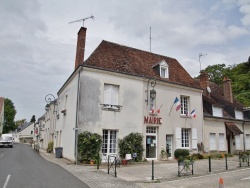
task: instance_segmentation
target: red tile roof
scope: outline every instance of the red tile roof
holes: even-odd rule
[[[100,44],[85,62],[83,66],[117,72],[125,74],[133,75],[143,77],[148,77],[155,78],[159,80],[167,82],[186,86],[201,89],[200,85],[195,82],[194,80],[181,65],[176,59],[161,55],[160,55],[145,51],[117,44],[106,41],[102,41]],[[163,60],[166,61],[169,67],[169,79],[160,77],[160,76],[157,72],[152,66],[160,62]]]

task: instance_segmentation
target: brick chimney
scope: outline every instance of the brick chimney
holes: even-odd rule
[[[87,28],[83,27],[81,27],[78,33],[77,47],[76,50],[75,66],[75,70],[79,65],[83,64],[84,60],[85,45],[86,39],[86,34]]]
[[[233,103],[233,97],[231,84],[231,80],[226,77],[224,77],[223,82],[224,97],[226,100],[232,103]]]
[[[207,73],[203,70],[201,70],[200,75],[200,86],[202,87],[203,91],[204,94],[209,97],[210,95],[211,94],[207,91],[207,87],[209,86],[209,77],[208,73]]]

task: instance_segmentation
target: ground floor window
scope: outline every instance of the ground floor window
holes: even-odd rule
[[[182,147],[186,147],[186,148],[190,147],[190,130],[188,129],[182,129],[181,132],[181,141]]]
[[[102,153],[109,154],[113,154],[117,153],[117,131],[115,130],[103,130],[103,138]]]
[[[215,135],[217,134],[213,133],[210,133],[210,150],[216,150],[216,144]]]
[[[235,140],[236,150],[241,150],[240,136],[241,135],[235,135]]]
[[[225,142],[224,133],[219,133],[219,150],[221,151],[225,150]]]
[[[246,149],[249,150],[250,148],[250,134],[246,134]]]

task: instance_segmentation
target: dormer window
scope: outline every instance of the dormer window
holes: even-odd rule
[[[213,116],[219,117],[223,117],[222,108],[221,107],[217,107],[213,106]]]
[[[164,60],[162,60],[162,61],[154,65],[153,67],[158,73],[160,77],[165,78],[169,78],[169,67],[166,61]]]
[[[243,115],[242,111],[236,110],[235,111],[235,118],[238,119],[243,119]]]

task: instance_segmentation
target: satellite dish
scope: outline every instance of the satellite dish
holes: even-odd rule
[[[211,93],[211,89],[208,85],[207,88],[208,93]]]

